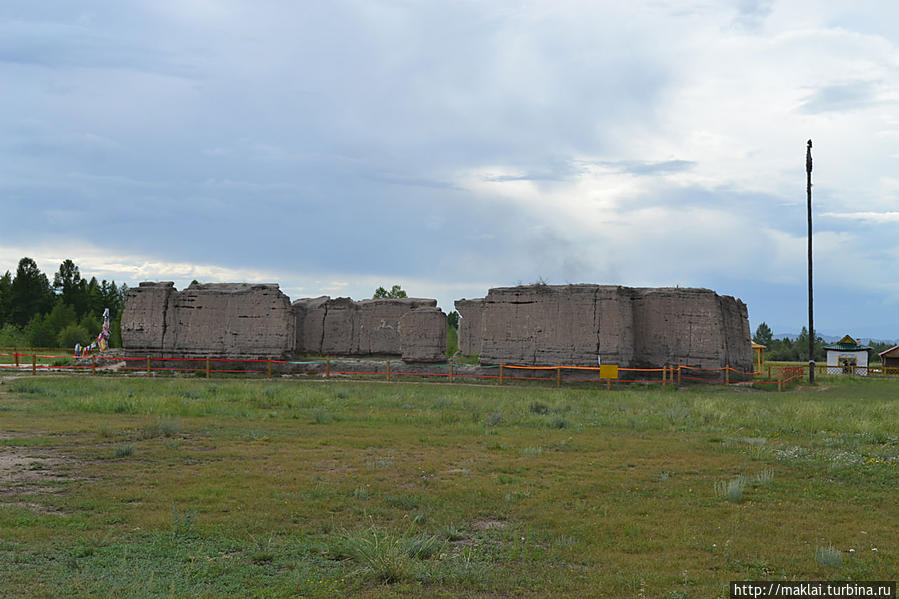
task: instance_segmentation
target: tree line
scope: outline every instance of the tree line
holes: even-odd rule
[[[73,348],[76,343],[87,345],[95,339],[101,330],[103,309],[110,308],[110,346],[121,347],[121,315],[128,286],[124,284],[118,286],[115,281],[97,281],[96,277],[83,278],[77,265],[70,258],[63,261],[51,280],[39,268],[33,259],[24,256],[19,262],[14,276],[8,270],[0,279],[0,347],[50,347]]]
[[[763,321],[757,328],[756,332],[752,339],[756,343],[766,346],[765,359],[772,361],[798,361],[807,362],[809,358],[809,335],[807,327],[803,326],[798,336],[794,339],[787,337],[780,339],[774,339],[770,327]],[[873,348],[868,357],[872,360],[879,360],[877,354],[892,347],[892,343],[871,340],[866,344]],[[827,344],[822,337],[816,335],[814,346],[814,358],[816,362],[824,362],[826,358],[826,352],[823,347]]]

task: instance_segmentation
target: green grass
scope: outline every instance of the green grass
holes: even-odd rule
[[[836,377],[781,393],[704,386],[672,393],[639,387],[609,392],[589,389],[401,383],[113,378],[85,377],[23,377],[0,384],[0,456],[14,456],[27,466],[0,483],[0,596],[37,597],[555,596],[670,597],[727,597],[727,581],[748,579],[861,580],[893,579],[899,571],[899,529],[894,494],[899,482],[899,381]],[[731,498],[731,483],[739,480],[740,496]]]

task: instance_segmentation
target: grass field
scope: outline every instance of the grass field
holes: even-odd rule
[[[633,388],[618,391],[422,384],[25,376],[0,383],[0,597],[231,597],[584,596],[645,598],[728,597],[728,580],[893,580],[899,575],[899,399],[899,381],[835,377],[785,393],[703,387],[673,391]]]

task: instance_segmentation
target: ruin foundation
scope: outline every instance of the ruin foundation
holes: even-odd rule
[[[676,364],[707,368],[733,367],[742,370],[752,370],[752,355],[747,308],[743,302],[730,296],[721,296],[708,289],[682,288],[635,288],[594,285],[533,285],[490,289],[486,298],[456,301],[455,306],[460,315],[459,350],[466,355],[478,355],[481,364],[556,365],[595,366],[598,362],[632,368],[653,368]]]

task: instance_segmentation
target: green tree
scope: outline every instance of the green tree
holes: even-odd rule
[[[756,332],[752,340],[756,343],[770,347],[773,340],[773,334],[769,326],[763,321],[757,328]]]
[[[79,324],[72,324],[65,327],[57,336],[57,343],[59,348],[74,348],[76,344],[89,345],[92,340],[87,330]]]
[[[374,299],[385,298],[393,299],[400,298],[406,298],[407,296],[406,292],[398,285],[393,285],[389,291],[382,287],[377,288],[373,296]]]
[[[19,262],[15,277],[12,282],[9,293],[10,297],[10,320],[15,324],[22,326],[28,325],[35,315],[46,313],[51,309],[55,297],[46,275],[41,272],[34,260],[25,256]]]
[[[102,327],[102,318],[99,316],[93,316],[90,314],[85,314],[78,324],[82,328],[87,332],[87,336],[92,340],[96,338]],[[84,344],[83,340],[81,343]]]
[[[10,272],[6,271],[4,275],[0,279],[0,327],[1,327],[10,322],[10,311],[12,276]]]
[[[46,348],[53,347],[57,344],[58,331],[53,330],[52,326],[48,326],[47,321],[43,314],[38,314],[33,317],[24,330],[26,340],[29,347],[35,348],[39,347]]]
[[[44,317],[45,325],[53,332],[54,336],[58,336],[59,332],[68,326],[77,323],[77,316],[74,307],[65,303],[62,298],[58,298],[56,303],[51,311]]]
[[[82,315],[86,308],[86,298],[83,283],[78,266],[70,259],[66,259],[60,266],[58,271],[54,276],[53,287],[57,293],[61,296],[64,302],[74,308],[77,315]]]
[[[0,327],[0,347],[23,347],[27,345],[26,337],[21,329],[10,323],[9,323]]]
[[[447,323],[448,327],[458,330],[459,320],[460,316],[457,311],[451,311],[447,316]]]
[[[86,296],[85,311],[82,315],[91,314],[97,314],[102,315],[104,309],[106,308],[101,287],[95,276],[91,278],[84,287]]]

